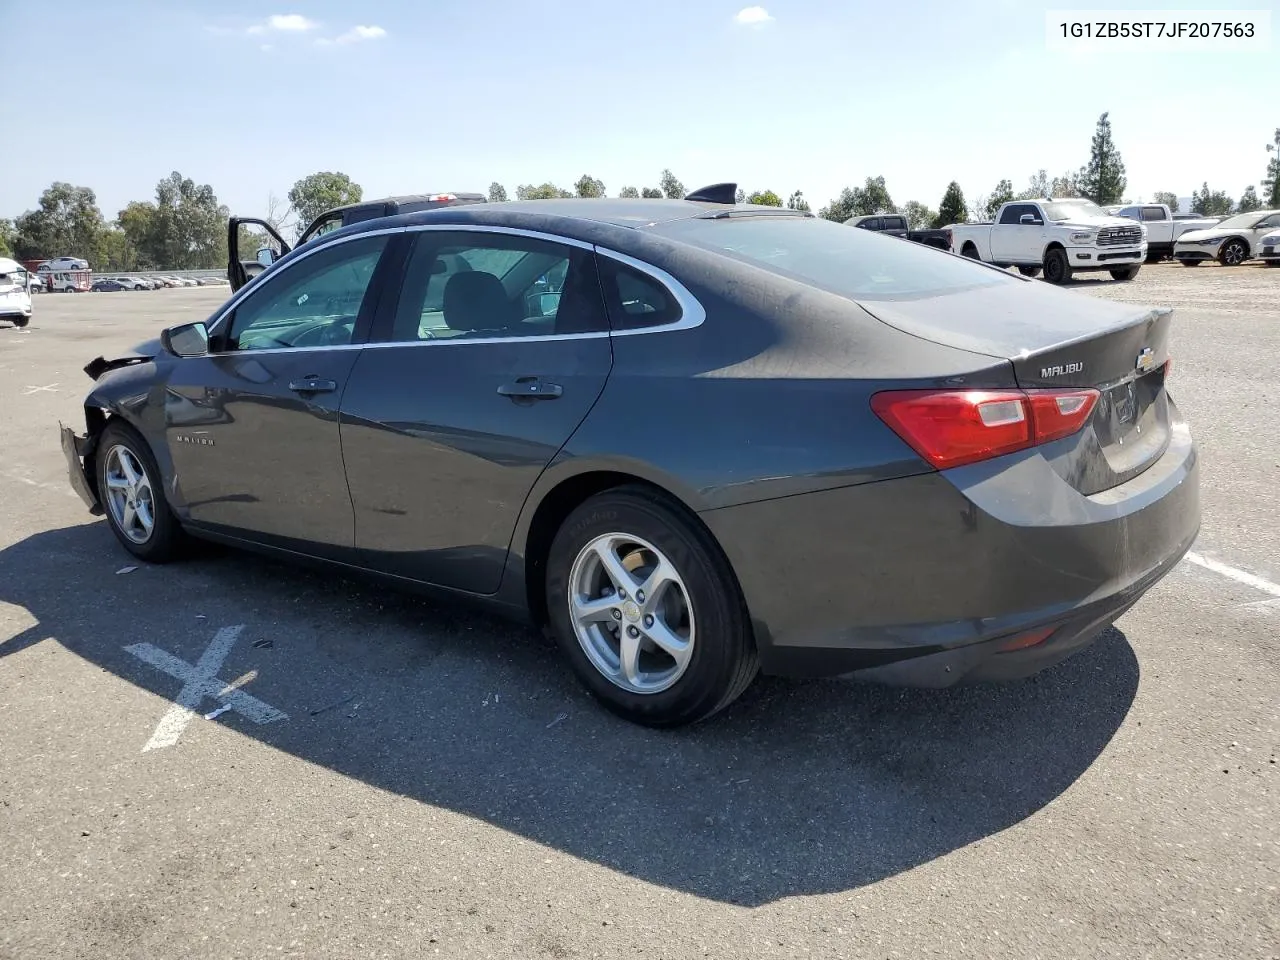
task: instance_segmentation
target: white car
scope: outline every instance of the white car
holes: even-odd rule
[[[1280,231],[1275,231],[1267,234],[1261,238],[1256,256],[1266,265],[1272,267],[1280,266]]]
[[[27,326],[32,314],[32,302],[28,287],[28,272],[17,262],[8,258],[0,258],[0,319],[9,321],[19,328]]]
[[[84,259],[72,257],[57,257],[40,265],[40,270],[44,272],[56,272],[85,270],[89,269],[89,263]]]
[[[138,278],[123,276],[119,276],[110,278],[131,290],[145,289],[144,285],[140,282]]]
[[[1174,257],[1187,267],[1197,266],[1202,262],[1215,259],[1225,266],[1236,266],[1251,258],[1259,255],[1263,238],[1280,228],[1280,210],[1261,210],[1229,217],[1208,228],[1191,231],[1180,236],[1174,244]]]
[[[1169,207],[1163,204],[1140,204],[1118,207],[1107,207],[1108,212],[1115,216],[1141,222],[1145,227],[1148,246],[1147,262],[1155,262],[1172,255],[1175,242],[1184,234],[1191,231],[1205,229],[1215,226],[1220,218],[1176,219]]]

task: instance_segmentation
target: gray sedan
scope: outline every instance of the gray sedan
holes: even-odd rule
[[[85,432],[62,431],[73,486],[133,556],[156,563],[176,559],[190,536],[338,566],[401,586],[485,602],[550,629],[579,678],[608,708],[642,724],[675,725],[703,719],[730,704],[760,672],[799,677],[856,677],[927,686],[1026,676],[1078,651],[1141,597],[1191,546],[1199,526],[1197,453],[1167,386],[1171,311],[1089,299],[936,250],[784,210],[689,200],[571,200],[475,205],[368,221],[316,238],[246,285],[204,323],[182,324],[126,357],[90,362]]]

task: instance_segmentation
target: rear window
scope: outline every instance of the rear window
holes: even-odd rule
[[[924,298],[1003,283],[1020,282],[1011,275],[926,246],[856,229],[819,218],[775,217],[754,218],[688,219],[660,225],[656,231],[675,239],[849,298],[871,301]]]

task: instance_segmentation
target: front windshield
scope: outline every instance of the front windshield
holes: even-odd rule
[[[1074,199],[1066,201],[1048,202],[1041,204],[1049,220],[1054,221],[1066,220],[1078,216],[1107,216],[1106,212],[1091,201],[1086,199]]]
[[[1264,217],[1257,212],[1252,212],[1239,215],[1220,221],[1213,227],[1207,229],[1245,229],[1253,227],[1255,223]]]

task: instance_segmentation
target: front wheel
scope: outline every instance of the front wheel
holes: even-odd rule
[[[1041,268],[1037,266],[1019,266],[1017,269],[1020,274],[1025,277],[1032,278],[1036,277],[1041,273]]]
[[[1197,259],[1184,259],[1179,262],[1185,267],[1196,267],[1200,265],[1201,261]]]
[[[758,659],[747,613],[735,576],[711,535],[676,504],[649,488],[627,485],[591,497],[569,515],[554,538],[547,561],[547,606],[557,641],[581,681],[608,709],[631,721],[655,727],[674,727],[705,719],[732,703],[748,686],[758,671]]]
[[[22,316],[18,316],[11,319],[14,325],[18,329],[24,328],[30,323],[30,317]]]
[[[1247,250],[1243,241],[1235,238],[1225,243],[1219,254],[1219,261],[1224,266],[1238,266],[1247,258]]]
[[[1140,267],[1136,265],[1124,268],[1113,269],[1109,271],[1112,278],[1117,281],[1129,281],[1134,279],[1139,273]]]
[[[1057,285],[1065,284],[1070,281],[1072,276],[1072,270],[1065,252],[1062,248],[1055,248],[1048,251],[1045,257],[1044,268],[1044,275],[1047,282]]]
[[[167,562],[177,556],[184,540],[184,534],[166,499],[160,471],[149,447],[138,432],[124,422],[114,421],[103,430],[96,448],[98,490],[111,530],[127,551],[140,559],[158,563]]]

